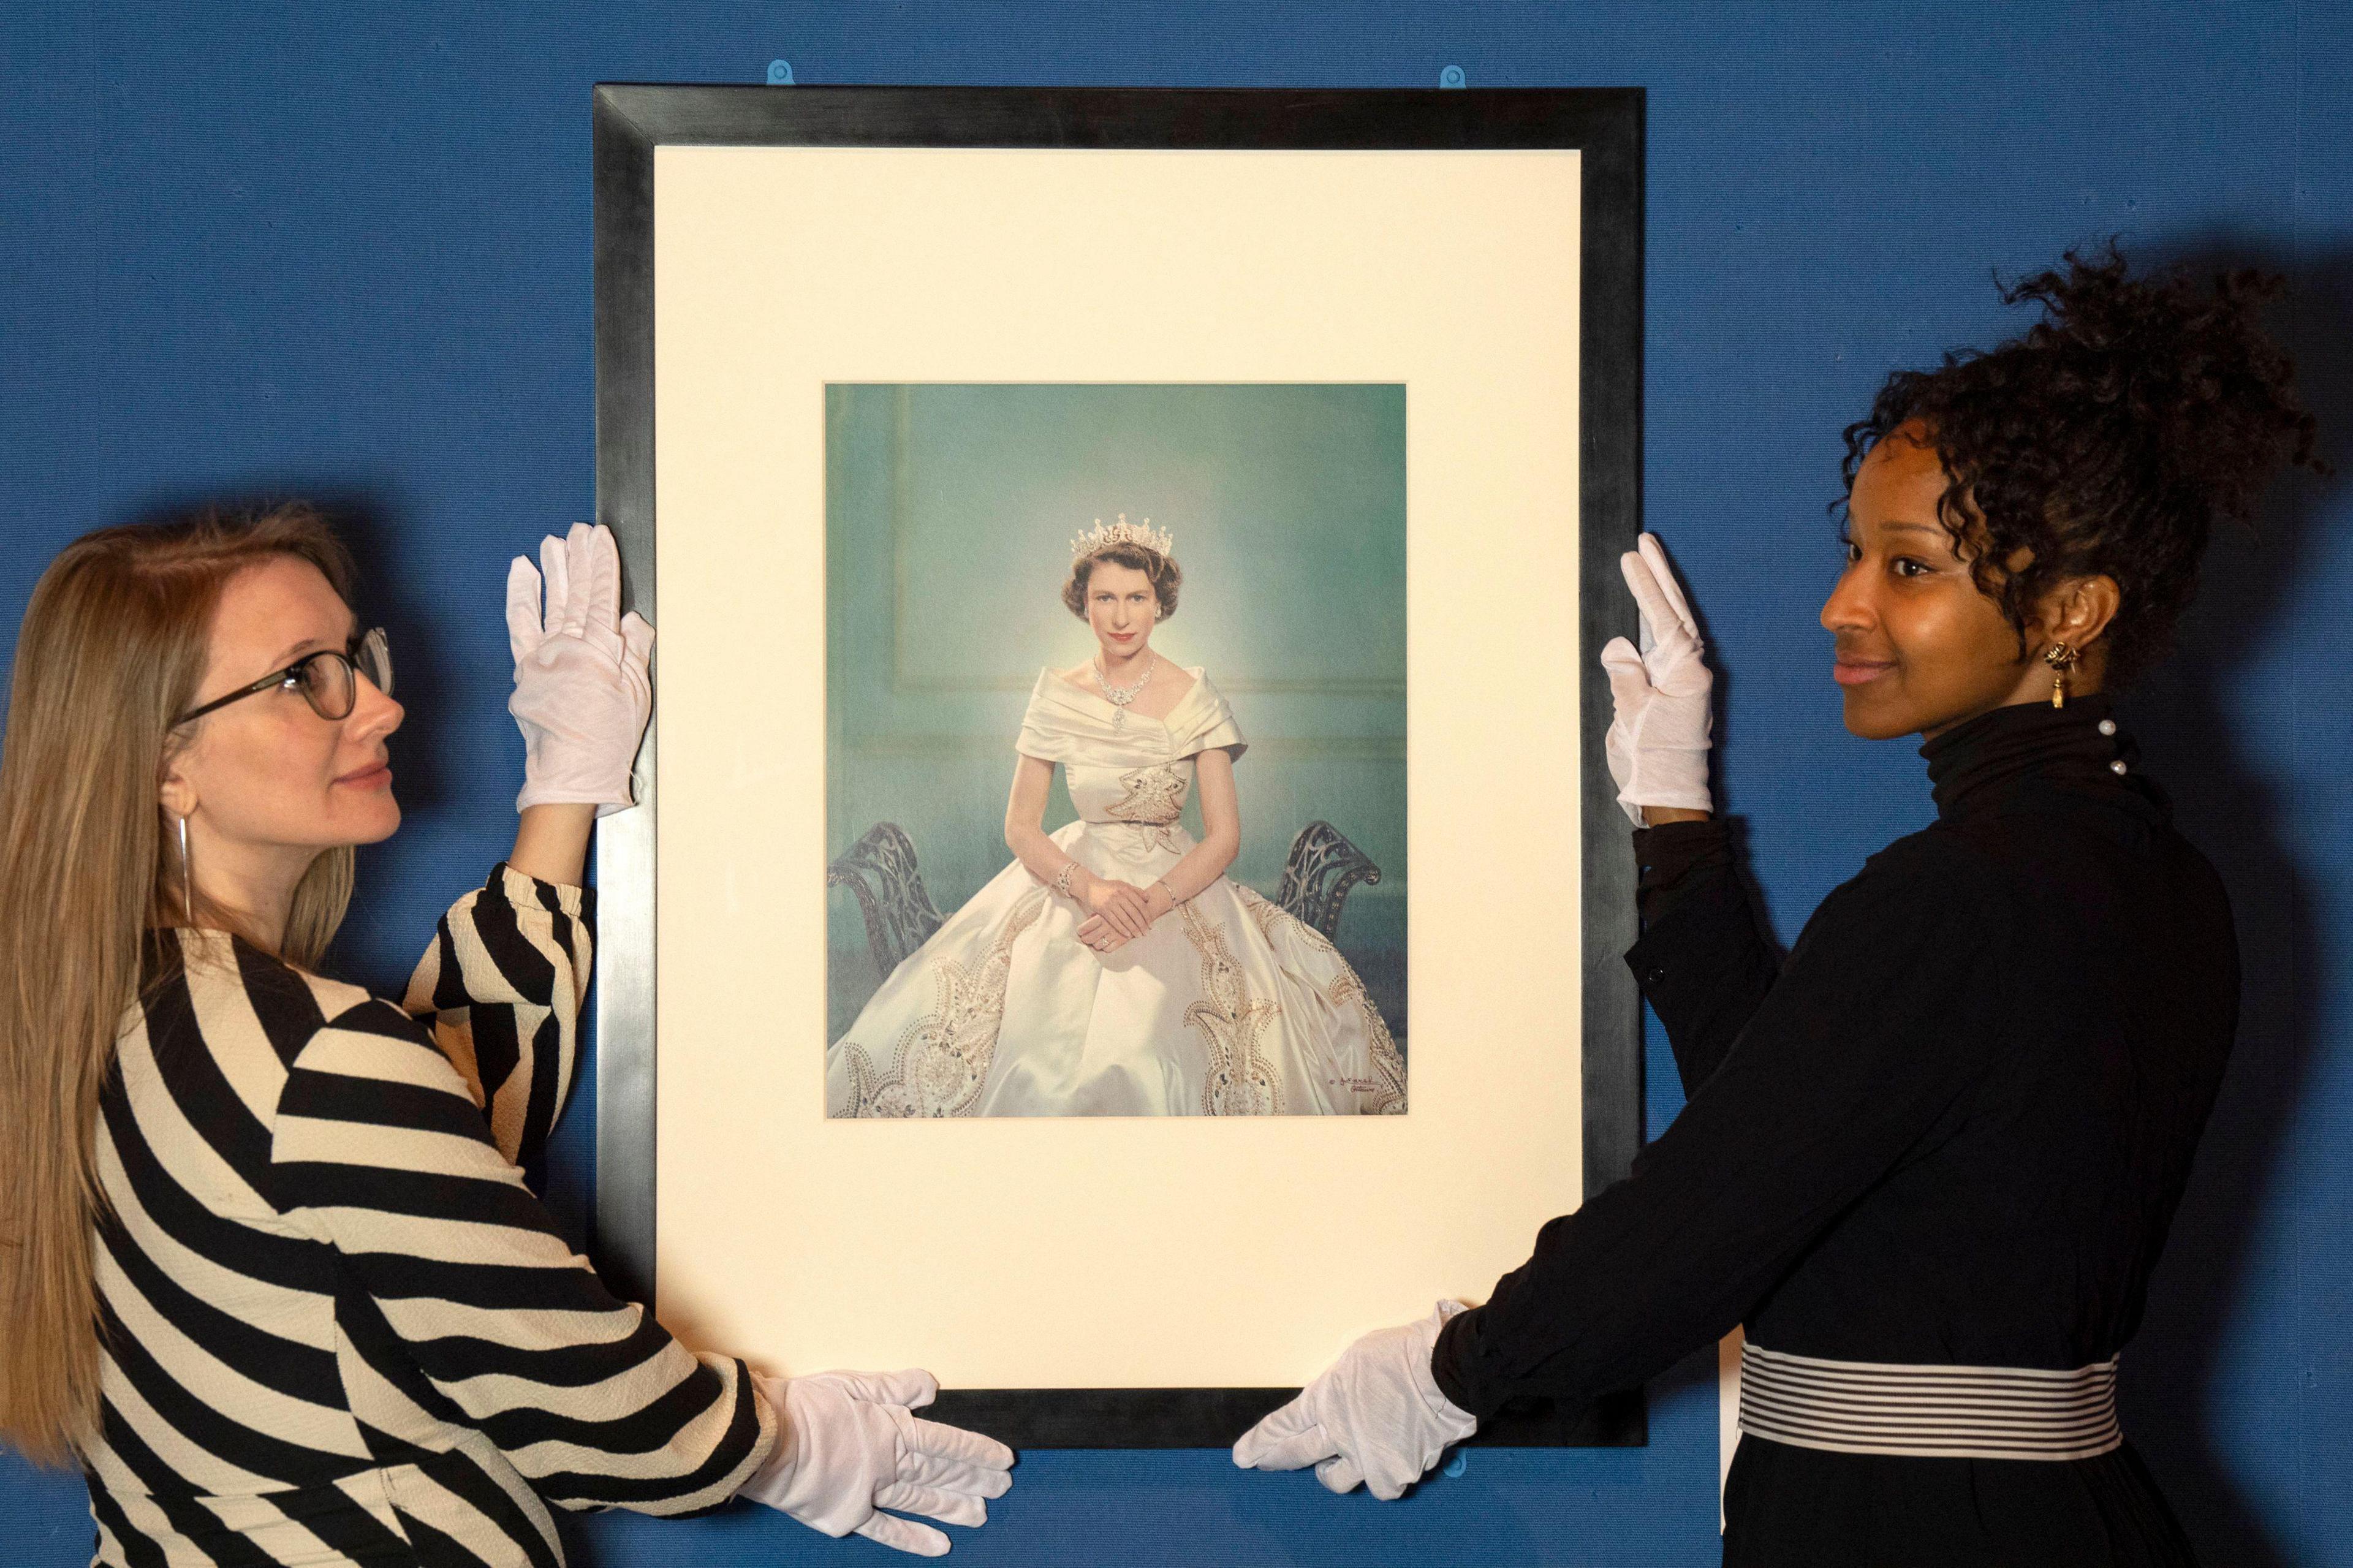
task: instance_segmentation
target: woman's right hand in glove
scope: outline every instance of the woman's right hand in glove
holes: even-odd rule
[[[1641,653],[1623,637],[1612,638],[1599,653],[1613,696],[1614,715],[1605,740],[1605,758],[1619,789],[1618,800],[1637,826],[1645,826],[1642,806],[1672,808],[1704,814],[1714,809],[1708,783],[1713,679],[1689,605],[1655,535],[1640,534],[1637,550],[1620,555],[1621,572],[1636,601],[1649,649]]]
[[[538,570],[522,556],[512,562],[508,585],[507,617],[514,665],[514,689],[508,705],[525,740],[525,782],[517,800],[518,810],[548,804],[594,804],[600,817],[633,804],[632,765],[649,721],[651,700],[649,664],[654,629],[635,613],[620,614],[620,562],[617,544],[608,528],[575,523],[565,537],[544,539]]]
[[[786,1379],[753,1373],[757,1393],[777,1416],[778,1433],[773,1455],[737,1494],[770,1506],[831,1537],[855,1532],[897,1550],[931,1557],[947,1553],[950,1539],[936,1528],[878,1510],[892,1509],[974,1528],[986,1522],[986,1500],[1001,1496],[1011,1487],[1012,1449],[971,1431],[916,1418],[910,1410],[930,1404],[938,1389],[930,1373],[918,1370],[884,1374],[829,1372]]]

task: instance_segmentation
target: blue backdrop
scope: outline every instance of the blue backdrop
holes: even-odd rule
[[[504,848],[521,750],[509,724],[500,596],[505,558],[592,507],[588,87],[598,79],[758,82],[780,58],[805,81],[1427,86],[1453,65],[1475,86],[1641,84],[1649,89],[1646,512],[1683,563],[1725,678],[1720,779],[1730,808],[1752,819],[1755,867],[1785,938],[1868,851],[1926,819],[1928,797],[1912,749],[1846,737],[1815,613],[1835,571],[1836,437],[1889,369],[2010,331],[1988,279],[2115,230],[2136,256],[2253,260],[2288,272],[2295,288],[2281,316],[2340,466],[2353,454],[2353,15],[2333,0],[2233,5],[1451,4],[864,4],[193,5],[50,2],[8,7],[0,26],[0,624],[11,629],[45,560],[79,531],[197,497],[301,492],[350,517],[378,612],[394,631],[411,720],[394,745],[407,826],[362,862],[363,893],[341,951],[345,973],[393,987],[444,904]],[[2182,654],[2127,710],[2151,765],[2232,883],[2249,997],[2237,1056],[2124,1378],[2129,1426],[2212,1563],[2353,1563],[2353,1164],[2344,1157],[2353,1118],[2353,827],[2344,778],[2353,761],[2353,504],[2343,481],[2282,486],[2254,542],[2221,540]],[[1242,1477],[1220,1453],[1035,1453],[959,1563],[1694,1563],[1715,1553],[1713,1359],[1703,1355],[1654,1385],[1651,1446],[1617,1452],[1482,1452],[1398,1506],[1326,1497],[1307,1476]],[[686,1524],[611,1515],[581,1521],[575,1559],[605,1565],[884,1561],[746,1508]],[[85,1562],[91,1537],[79,1483],[0,1458],[0,1555],[31,1568]],[[554,1158],[554,1201],[576,1217],[589,1181],[586,1117],[575,1113]],[[1675,1111],[1672,1068],[1653,1047],[1653,1125]]]

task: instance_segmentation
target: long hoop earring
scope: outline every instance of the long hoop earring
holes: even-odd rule
[[[2053,643],[2044,649],[2042,657],[2054,674],[2051,705],[2054,708],[2064,708],[2066,693],[2065,681],[2067,673],[2079,661],[2079,653],[2063,641]]]
[[[188,818],[183,815],[177,820],[178,845],[182,867],[182,891],[184,920],[185,925],[191,929],[195,927],[192,900],[193,886],[192,866],[189,856]]]

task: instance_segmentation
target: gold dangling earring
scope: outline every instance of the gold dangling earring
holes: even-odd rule
[[[2062,640],[2053,643],[2043,650],[2042,658],[2054,673],[2051,705],[2054,708],[2064,708],[2066,695],[2065,680],[2067,672],[2077,663],[2080,655]]]

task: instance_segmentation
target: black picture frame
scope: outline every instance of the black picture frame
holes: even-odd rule
[[[1343,150],[1577,149],[1583,166],[1580,401],[1580,748],[1583,1191],[1589,1194],[1627,1175],[1644,1131],[1640,999],[1621,955],[1635,937],[1635,868],[1602,750],[1611,704],[1597,655],[1609,637],[1633,634],[1636,613],[1618,584],[1617,559],[1640,532],[1644,94],[1639,89],[1424,90],[899,87],[742,87],[599,83],[593,95],[596,516],[618,536],[632,604],[659,622],[655,570],[653,152],[661,144],[920,147]],[[659,799],[649,730],[640,771],[640,809],[607,820],[597,836],[600,943],[592,1254],[614,1289],[650,1306],[655,1289],[655,832]],[[1295,1389],[1128,1389],[944,1391],[930,1414],[1028,1447],[1222,1447]],[[1534,1403],[1489,1420],[1472,1441],[1504,1446],[1638,1446],[1647,1441],[1646,1408],[1639,1387],[1573,1411]]]

